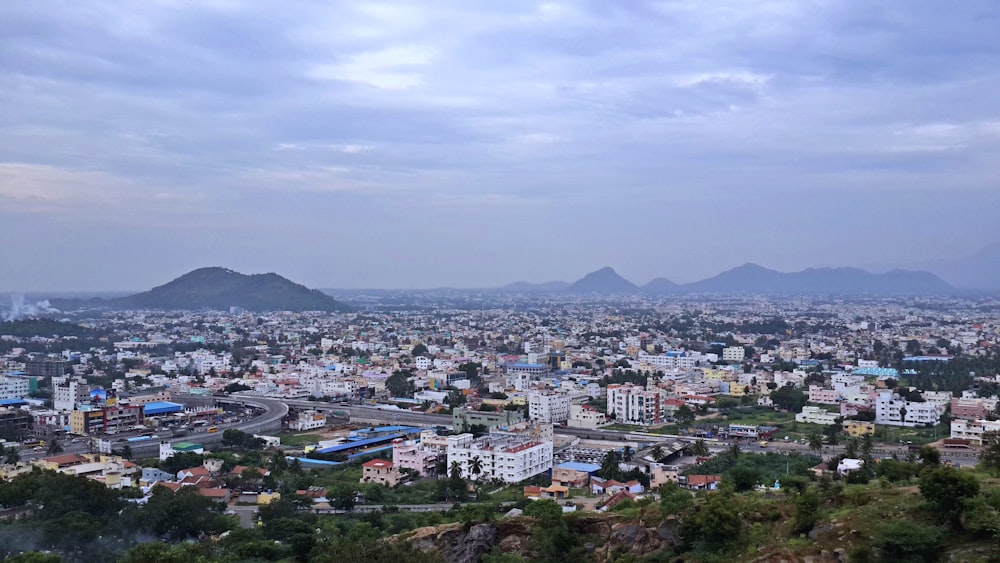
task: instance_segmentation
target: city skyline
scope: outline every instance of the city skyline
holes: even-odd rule
[[[274,271],[313,288],[493,287],[517,281],[569,281],[606,265],[639,284],[661,276],[684,284],[751,261],[784,272],[824,266],[854,266],[876,271],[967,256],[1000,241],[996,159],[1000,146],[1000,41],[994,36],[1000,13],[993,3],[850,6],[800,2],[627,4],[506,3],[502,6],[371,4],[343,7],[219,1],[189,7],[167,2],[122,7],[95,2],[11,4],[0,9],[11,30],[0,42],[0,103],[0,291],[113,291],[149,289],[197,267],[218,265],[249,273]]]

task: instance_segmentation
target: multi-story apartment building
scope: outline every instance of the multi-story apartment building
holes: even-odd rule
[[[393,463],[400,469],[409,469],[422,476],[434,475],[441,453],[425,447],[422,443],[415,441],[406,441],[397,438],[393,443]]]
[[[65,373],[67,364],[66,360],[46,358],[30,359],[25,362],[25,371],[26,375],[34,377],[62,377]]]
[[[916,402],[903,400],[893,393],[884,391],[879,394],[875,402],[876,424],[913,427],[917,426],[938,424],[947,405],[939,402]]]
[[[0,377],[0,399],[19,399],[28,395],[30,391],[30,384],[28,379],[19,377],[5,377]]]
[[[951,432],[950,437],[954,439],[969,439],[973,444],[982,445],[983,434],[987,432],[1000,432],[1000,421],[978,420],[965,420],[957,419],[951,421]]]
[[[722,359],[726,361],[742,362],[745,358],[745,348],[741,346],[731,346],[723,349],[723,354]]]
[[[450,470],[454,463],[461,469],[462,477],[473,480],[499,480],[509,483],[519,482],[551,469],[553,461],[553,446],[551,442],[536,441],[527,436],[520,436],[505,434],[491,434],[475,440],[471,434],[461,434],[448,437],[447,465]]]
[[[952,398],[950,402],[951,417],[968,420],[976,420],[986,418],[987,414],[995,412],[998,400],[994,398]]]
[[[60,382],[53,378],[53,408],[60,410],[66,410],[71,411],[89,400],[89,388],[84,378],[61,378]]]
[[[672,351],[665,354],[657,355],[649,354],[645,352],[639,351],[637,355],[637,359],[641,365],[644,364],[656,370],[683,369],[692,369],[697,366],[701,358],[700,354],[694,354],[681,351]]]
[[[819,404],[827,404],[832,405],[837,404],[841,394],[837,390],[829,389],[815,385],[810,385],[808,397],[808,402]]]
[[[533,421],[538,421],[550,423],[555,422],[564,422],[569,418],[570,412],[570,398],[566,395],[549,391],[537,390],[533,390],[528,392],[529,419]]]
[[[667,422],[667,414],[665,410],[665,392],[658,389],[648,390],[641,386],[632,384],[610,384],[607,388],[607,409],[609,417],[628,424],[647,425],[661,424]]]

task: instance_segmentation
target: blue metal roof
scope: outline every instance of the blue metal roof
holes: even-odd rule
[[[592,473],[600,470],[601,466],[597,464],[593,464],[580,462],[566,462],[561,464],[557,465],[558,468],[575,470],[588,473]]]
[[[165,401],[157,401],[155,402],[151,402],[144,405],[144,415],[146,416],[171,413],[176,412],[181,412],[183,409],[183,405]]]
[[[316,450],[320,453],[334,453],[359,448],[370,445],[377,445],[403,437],[401,434],[391,434],[382,436],[350,442]]]
[[[8,399],[0,399],[0,406],[22,406],[28,404],[27,402],[22,399],[14,398]]]

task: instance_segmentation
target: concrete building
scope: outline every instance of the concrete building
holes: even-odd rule
[[[987,415],[996,411],[997,400],[992,398],[952,398],[950,401],[952,417],[967,420],[974,420],[985,419]]]
[[[745,348],[741,346],[730,346],[724,348],[722,357],[723,361],[742,362],[745,358]]]
[[[550,423],[557,422],[563,422],[569,419],[571,399],[566,395],[549,391],[533,390],[528,392],[529,419],[533,421],[538,421]]]
[[[878,394],[875,404],[876,417],[875,424],[911,427],[927,425],[935,425],[939,423],[947,405],[939,402],[915,402],[903,400],[893,393],[885,391]]]
[[[609,384],[607,388],[607,416],[623,423],[648,426],[667,422],[668,415],[665,411],[665,393],[658,389],[648,390],[641,386],[632,384]]]
[[[809,406],[803,406],[802,411],[795,416],[796,422],[803,423],[809,423],[825,425],[835,424],[837,419],[840,415],[837,413],[830,413],[821,407]]]
[[[375,483],[390,487],[395,487],[401,480],[401,475],[398,469],[393,462],[380,459],[374,459],[362,464],[363,474],[360,483]]]
[[[585,404],[579,405],[574,404],[570,406],[570,415],[566,426],[574,428],[596,429],[608,423],[605,414]]]
[[[874,422],[853,420],[845,420],[842,425],[843,431],[853,437],[861,437],[867,435],[874,436],[876,426]]]
[[[834,405],[838,403],[840,398],[840,393],[833,389],[829,389],[814,385],[809,385],[808,402],[818,404],[823,404]]]
[[[323,412],[312,410],[306,410],[304,411],[299,411],[295,419],[289,424],[289,428],[296,431],[303,431],[326,427],[327,421],[327,416]]]
[[[67,363],[66,360],[46,358],[30,359],[25,362],[25,374],[32,377],[61,377],[65,375]]]
[[[34,420],[30,412],[25,410],[0,407],[0,438],[14,441],[18,441],[31,432],[33,426]]]
[[[950,422],[951,429],[950,438],[957,439],[966,439],[977,445],[982,445],[983,439],[983,434],[987,432],[1000,432],[1000,421],[978,420],[969,420],[955,419]]]
[[[89,389],[85,379],[79,378],[63,378],[63,381],[58,382],[54,379],[52,384],[53,390],[53,408],[60,410],[72,411],[89,400]]]
[[[499,412],[492,412],[468,410],[463,408],[458,408],[453,410],[453,429],[457,432],[464,432],[474,425],[480,425],[484,426],[489,430],[501,427],[511,426],[524,421],[523,413],[519,410],[515,411],[504,410]]]
[[[18,399],[26,397],[30,392],[30,381],[26,378],[4,376],[0,378],[0,399]]]
[[[432,475],[436,473],[436,468],[438,461],[441,456],[440,452],[425,448],[420,442],[414,441],[406,441],[398,439],[393,441],[393,462],[400,470],[405,469],[409,469],[421,476]]]
[[[553,461],[553,443],[535,441],[527,436],[492,434],[476,439],[469,433],[448,437],[447,464],[449,470],[456,461],[464,478],[472,480],[499,480],[509,483],[515,483],[552,469]]]

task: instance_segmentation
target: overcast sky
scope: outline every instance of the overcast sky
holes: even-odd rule
[[[571,280],[607,264],[639,284],[659,275],[686,282],[750,261],[785,271],[823,265],[890,266],[965,254],[1000,240],[1000,8],[995,0],[950,2],[739,1],[629,2],[342,2],[37,0],[0,2],[0,291],[147,289],[200,266],[221,265],[247,273],[274,271],[312,287],[483,287],[517,281]]]

